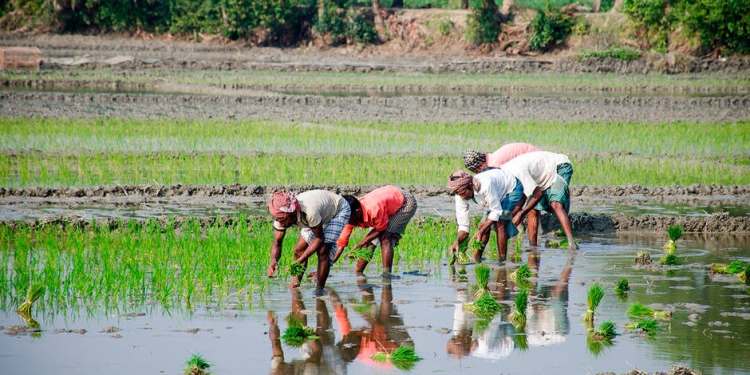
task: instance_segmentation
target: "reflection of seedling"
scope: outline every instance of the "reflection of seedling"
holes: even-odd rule
[[[589,334],[587,337],[587,348],[593,355],[598,356],[605,349],[613,345],[613,341],[610,339],[606,339],[600,340],[595,338],[593,335]]]
[[[301,263],[297,262],[292,262],[289,268],[289,270],[290,274],[294,277],[299,277],[305,274],[305,268]]]
[[[675,225],[668,228],[668,235],[670,239],[664,246],[664,249],[667,255],[674,254],[675,250],[675,241],[680,238],[683,234],[683,229],[680,225]]]
[[[617,335],[614,323],[610,321],[606,321],[600,325],[598,329],[589,331],[587,338],[587,344],[589,349],[594,355],[598,355],[604,348],[612,346],[612,339]]]
[[[514,339],[515,345],[519,350],[524,351],[528,350],[528,338],[527,334],[522,330],[524,329],[519,329],[519,333],[518,331],[514,336]]]
[[[482,294],[487,294],[488,285],[491,268],[487,265],[480,265],[475,266],[475,271],[478,287],[476,297],[480,297]]]
[[[18,314],[29,316],[33,303],[37,300],[44,294],[45,288],[40,284],[36,284],[34,285],[30,285],[27,292],[27,296],[25,301],[17,310]]]
[[[417,362],[423,359],[415,354],[414,348],[406,346],[401,346],[390,354],[386,352],[378,352],[372,356],[373,360],[383,363],[384,362],[389,362],[394,365],[397,369],[404,370],[411,370]]]
[[[675,254],[671,253],[664,256],[659,260],[659,264],[669,266],[679,265],[679,262]]]
[[[286,330],[282,338],[285,344],[291,347],[300,347],[305,342],[309,340],[313,340],[318,338],[314,333],[313,329],[309,327],[291,326],[286,329]]]
[[[519,225],[518,230],[518,234],[516,235],[515,246],[515,251],[516,259],[520,259],[521,257],[521,250],[523,243],[523,239],[524,227]]]
[[[186,368],[182,371],[186,375],[203,375],[211,373],[208,370],[212,365],[204,359],[200,353],[194,353],[186,362]]]
[[[587,299],[587,311],[583,315],[582,319],[589,327],[593,327],[594,323],[594,319],[595,311],[602,299],[605,293],[604,288],[600,284],[596,283],[589,288]]]
[[[515,301],[515,308],[513,312],[509,315],[508,319],[516,328],[520,330],[524,328],[526,323],[526,311],[528,303],[528,299],[529,293],[527,289],[521,289],[517,295]]]
[[[670,310],[658,311],[640,303],[634,303],[628,311],[628,315],[635,317],[645,317],[665,319],[669,319],[673,313]]]
[[[642,332],[647,334],[650,336],[654,335],[658,329],[659,325],[655,318],[649,318],[635,322],[630,322],[625,325],[625,329],[632,332]]]

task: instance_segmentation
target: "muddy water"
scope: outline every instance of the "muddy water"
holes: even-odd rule
[[[298,293],[289,293],[283,280],[263,297],[254,299],[252,306],[200,306],[191,313],[176,307],[168,312],[156,305],[128,306],[107,311],[102,307],[52,314],[34,312],[43,332],[36,334],[0,335],[4,372],[18,374],[63,373],[93,374],[108,373],[179,373],[190,354],[200,352],[212,365],[215,374],[251,374],[299,372],[369,374],[400,373],[404,371],[373,362],[369,357],[376,347],[392,347],[402,344],[412,345],[423,359],[414,366],[412,374],[448,373],[561,374],[626,373],[636,368],[646,372],[666,371],[678,363],[707,374],[750,374],[750,342],[750,290],[733,276],[712,275],[705,265],[715,262],[750,261],[750,235],[718,235],[708,238],[688,235],[678,241],[677,255],[684,265],[668,268],[634,266],[635,253],[647,250],[655,260],[661,255],[664,236],[631,234],[625,235],[599,235],[583,238],[580,252],[573,253],[560,249],[538,249],[538,278],[533,278],[525,334],[516,330],[507,320],[518,286],[508,278],[516,265],[493,266],[489,285],[492,295],[506,308],[480,332],[481,323],[471,314],[463,311],[461,303],[471,299],[475,265],[460,266],[453,271],[445,264],[425,265],[412,275],[406,267],[397,270],[401,277],[388,283],[377,277],[354,279],[351,264],[337,264],[328,284],[328,295],[317,299],[310,283],[303,284]],[[603,284],[607,291],[597,311],[597,325],[607,320],[613,321],[619,334],[612,345],[598,350],[587,344],[586,328],[579,317],[585,312],[587,290],[595,281]],[[660,322],[660,331],[652,338],[625,332],[626,311],[634,301],[674,313],[671,319]],[[317,329],[318,339],[296,349],[274,340],[276,330],[283,334],[292,313]],[[25,324],[10,308],[0,314],[0,324],[9,333],[9,326]],[[614,285],[620,278],[627,278],[632,289],[624,300],[613,292]],[[531,252],[525,250],[522,261],[527,262]]]

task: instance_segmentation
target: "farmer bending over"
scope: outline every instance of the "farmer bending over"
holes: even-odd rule
[[[472,149],[467,149],[463,155],[464,163],[465,167],[474,173],[479,173],[486,168],[491,167],[500,167],[507,162],[520,155],[531,152],[541,151],[540,149],[528,143],[510,143],[501,147],[493,153],[488,154],[476,151]]]
[[[520,225],[528,213],[528,232],[530,245],[536,246],[540,213],[541,209],[556,215],[567,237],[570,249],[577,249],[572,232],[572,228],[568,214],[570,202],[570,195],[568,185],[574,172],[569,159],[566,155],[543,151],[524,154],[517,157],[503,165],[503,169],[517,177],[523,185],[524,195],[521,204],[529,200],[524,209],[514,215],[513,221],[514,225]]]
[[[417,202],[412,194],[397,187],[388,185],[376,189],[358,199],[352,196],[344,196],[351,207],[352,213],[337,242],[338,249],[334,261],[338,259],[348,245],[349,239],[354,226],[372,229],[359,243],[354,246],[353,250],[364,249],[370,251],[369,256],[359,257],[355,270],[356,276],[363,276],[365,267],[367,266],[377,244],[379,242],[381,250],[383,272],[381,276],[385,278],[391,278],[394,253],[394,249],[398,244],[404,233],[407,225],[416,212]]]
[[[317,290],[322,292],[329,274],[336,250],[336,241],[350,217],[350,206],[340,195],[324,190],[311,190],[295,196],[292,192],[275,192],[272,199],[269,203],[269,211],[274,218],[274,238],[271,248],[271,262],[267,271],[269,277],[276,277],[278,270],[278,262],[280,258],[283,241],[287,228],[294,226],[301,228],[298,240],[294,247],[294,261],[301,263],[306,269],[308,257],[317,254],[318,263],[317,270]],[[293,276],[290,285],[290,289],[300,286],[300,276]]]
[[[467,240],[470,233],[469,200],[475,200],[475,195],[480,195],[489,211],[479,226],[477,233],[473,236],[473,240],[480,240],[485,246],[488,241],[491,229],[497,232],[497,241],[498,257],[501,263],[506,259],[508,239],[519,233],[512,222],[513,212],[521,209],[519,203],[523,195],[523,187],[516,177],[502,169],[490,169],[476,175],[472,178],[468,173],[461,170],[455,172],[449,176],[448,186],[452,194],[455,194],[456,217],[458,226],[458,233],[456,241],[450,246],[451,264],[454,260],[461,243]],[[475,262],[481,262],[482,255],[484,246],[480,249],[476,249],[473,255]]]

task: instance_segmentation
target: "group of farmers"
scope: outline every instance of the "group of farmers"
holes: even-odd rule
[[[496,231],[498,255],[501,262],[505,261],[508,239],[519,233],[517,228],[526,217],[530,245],[536,246],[540,214],[542,210],[553,213],[557,216],[571,249],[577,249],[568,215],[570,198],[568,185],[574,172],[567,155],[542,151],[529,143],[510,143],[489,154],[469,149],[463,155],[464,165],[473,175],[461,169],[448,176],[448,189],[455,197],[455,208],[459,234],[448,250],[452,258],[457,254],[460,245],[469,239],[471,222],[469,212],[470,201],[476,202],[476,195],[483,200],[485,215],[472,239],[487,244],[492,230]],[[351,249],[372,253],[377,246],[381,246],[382,266],[382,278],[395,277],[392,273],[394,251],[417,209],[417,201],[412,194],[396,186],[387,185],[376,189],[359,198],[349,195],[340,195],[324,190],[310,190],[297,195],[286,191],[276,191],[269,203],[269,210],[274,219],[274,238],[271,248],[271,261],[267,271],[269,277],[276,277],[286,229],[295,226],[301,228],[298,240],[294,247],[294,261],[300,263],[306,268],[308,258],[316,253],[318,261],[316,276],[318,291],[324,288],[332,264],[338,260],[349,243],[349,238],[354,227],[370,228],[369,233]],[[359,256],[355,271],[361,277],[368,263],[369,256]],[[476,262],[481,262],[484,246],[475,250],[473,257]],[[301,276],[293,276],[290,288],[300,286]]]

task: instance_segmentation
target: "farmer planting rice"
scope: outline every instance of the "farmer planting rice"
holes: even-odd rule
[[[467,149],[463,155],[464,163],[465,167],[474,173],[479,173],[486,168],[491,167],[500,167],[507,162],[520,155],[531,152],[537,152],[542,150],[528,143],[510,143],[501,147],[493,153],[484,153],[471,149]]]
[[[311,190],[298,195],[283,191],[275,192],[269,204],[269,211],[274,218],[274,238],[271,248],[271,262],[267,270],[269,277],[276,277],[278,270],[278,262],[281,256],[282,246],[287,227],[295,226],[301,228],[298,240],[294,247],[294,261],[300,263],[306,268],[308,258],[316,253],[318,259],[317,274],[317,291],[323,291],[336,251],[336,241],[339,237],[350,216],[350,206],[340,195],[324,190]],[[293,275],[289,288],[294,288],[300,285],[301,275]]]
[[[537,246],[537,234],[541,209],[556,215],[568,240],[569,249],[578,249],[573,237],[569,216],[570,195],[568,185],[574,172],[569,159],[566,155],[543,151],[523,154],[504,164],[502,168],[519,179],[523,187],[524,195],[521,200],[521,205],[529,201],[522,210],[514,215],[513,221],[514,225],[520,225],[524,217],[528,214],[528,230],[530,245]]]
[[[458,226],[458,234],[456,240],[449,249],[451,259],[456,255],[461,244],[466,241],[470,233],[469,200],[475,200],[475,195],[479,195],[484,200],[484,204],[489,212],[480,224],[477,232],[473,237],[473,241],[482,241],[482,246],[476,249],[473,255],[475,262],[480,262],[484,247],[489,239],[491,229],[496,231],[498,255],[500,262],[505,261],[508,243],[508,239],[516,235],[518,231],[512,221],[514,211],[520,210],[519,203],[523,196],[523,187],[518,179],[513,175],[501,169],[490,169],[478,174],[473,177],[463,170],[458,170],[449,176],[448,186],[451,193],[455,195],[456,218]]]
[[[375,248],[379,242],[381,247],[382,267],[382,276],[388,278],[393,277],[392,270],[394,251],[404,233],[409,222],[417,210],[417,201],[413,195],[395,186],[388,185],[376,189],[358,199],[352,196],[344,196],[351,207],[351,215],[338,240],[337,245],[338,249],[335,256],[334,261],[338,259],[348,245],[350,235],[354,227],[371,228],[369,232],[352,250],[362,249],[369,252],[369,256],[359,256],[355,270],[357,276],[362,276]]]

